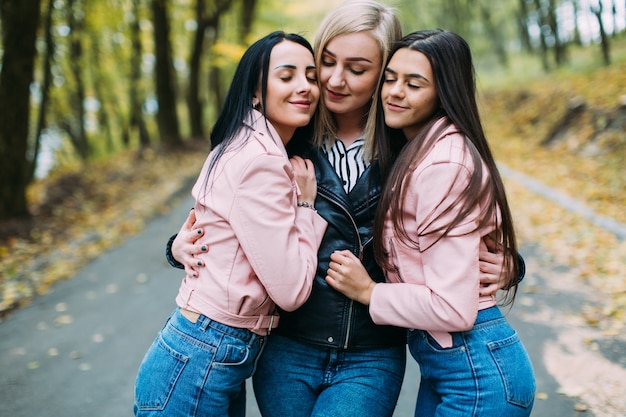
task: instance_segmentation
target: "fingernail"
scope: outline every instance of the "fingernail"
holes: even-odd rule
[[[197,229],[197,234],[201,234],[202,233],[202,229]]]
[[[200,261],[198,261],[197,264],[198,266],[202,266],[202,262]]]
[[[206,251],[207,250],[206,246],[202,246],[201,249],[202,251]]]

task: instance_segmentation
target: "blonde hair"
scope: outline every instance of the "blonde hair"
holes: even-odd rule
[[[381,58],[381,75],[394,42],[402,37],[401,26],[394,9],[375,1],[369,0],[348,0],[337,7],[326,16],[321,23],[315,36],[314,46],[315,58],[317,69],[321,68],[322,53],[327,44],[337,36],[367,31],[379,43]],[[313,143],[317,146],[322,146],[326,136],[332,145],[336,137],[336,123],[332,114],[325,105],[324,100],[320,100],[313,139]],[[375,156],[376,115],[379,98],[380,76],[370,104],[364,131],[364,152],[366,161],[371,161]]]

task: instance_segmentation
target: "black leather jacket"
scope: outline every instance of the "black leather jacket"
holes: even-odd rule
[[[318,253],[317,273],[314,280],[311,295],[304,305],[292,312],[280,311],[280,323],[273,333],[278,334],[311,344],[342,349],[365,348],[376,348],[403,345],[406,341],[406,330],[389,326],[380,326],[373,323],[369,315],[367,307],[346,297],[329,286],[325,281],[330,259],[330,254],[337,250],[350,250],[360,258],[372,278],[378,282],[385,282],[384,274],[374,259],[372,243],[374,217],[382,186],[380,177],[376,164],[372,164],[363,174],[349,194],[345,193],[342,182],[322,151],[312,147],[305,152],[299,152],[314,163],[317,181],[317,194],[315,205],[318,213],[329,223]]]

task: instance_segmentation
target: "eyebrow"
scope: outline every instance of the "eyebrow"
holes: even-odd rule
[[[408,73],[404,75],[409,78],[415,78],[424,80],[430,82],[426,77],[421,74],[417,73]],[[396,75],[397,75],[397,72],[390,68],[386,68],[385,71],[386,73],[390,73]]]
[[[372,63],[373,61],[364,57],[349,57],[345,60],[352,62],[359,62],[363,61],[365,62]],[[325,48],[323,51],[323,54],[327,54],[335,58],[336,56],[336,54]]]
[[[291,64],[283,64],[275,67],[274,70],[281,69],[283,68],[296,70],[297,68],[295,65]],[[314,70],[317,68],[313,65],[310,65],[306,67],[306,70]]]

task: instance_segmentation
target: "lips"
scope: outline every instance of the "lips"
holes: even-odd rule
[[[307,109],[311,106],[311,101],[305,100],[300,100],[296,101],[293,101],[290,103],[297,107]]]
[[[326,92],[328,98],[332,100],[340,100],[348,96],[347,94],[343,94],[332,91],[327,89]]]
[[[399,112],[405,110],[407,108],[394,103],[387,102],[386,104],[388,109],[391,111]]]

